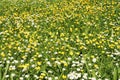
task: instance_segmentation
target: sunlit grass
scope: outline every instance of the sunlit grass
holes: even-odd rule
[[[120,11],[119,6],[120,8],[120,2],[117,0],[99,0],[95,1],[91,0],[1,0],[0,3],[0,80],[83,80],[81,79],[88,80],[119,80],[120,78],[120,38]]]

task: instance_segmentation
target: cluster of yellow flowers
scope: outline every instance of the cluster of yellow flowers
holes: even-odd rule
[[[0,80],[9,79],[9,80],[18,79],[22,80],[27,79],[34,80],[68,80],[66,79],[75,80],[84,79],[88,80],[95,79],[93,80],[110,79],[114,79],[110,77],[113,76],[115,80],[120,79],[120,77],[116,78],[112,71],[117,68],[119,71],[120,62],[120,37],[119,6],[119,1],[115,0],[109,1],[111,0],[96,0],[98,1],[92,0],[33,0],[14,0],[10,1],[8,0],[4,1],[0,1],[0,75]],[[120,76],[120,71],[116,74]]]

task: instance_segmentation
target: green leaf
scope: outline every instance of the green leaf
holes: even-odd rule
[[[118,80],[118,71],[117,67],[115,67],[113,73],[113,80]]]

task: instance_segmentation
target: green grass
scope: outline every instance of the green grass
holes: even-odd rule
[[[1,0],[0,3],[0,80],[79,80],[83,79],[88,80],[119,80],[120,78],[120,38],[120,22],[119,18],[120,14],[120,8],[119,10],[120,5],[118,0],[99,0],[95,1],[91,0]]]

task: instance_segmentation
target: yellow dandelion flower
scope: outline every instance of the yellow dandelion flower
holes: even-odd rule
[[[33,60],[36,61],[37,60],[34,56]]]
[[[26,59],[26,56],[22,56],[23,59]]]
[[[63,55],[66,53],[64,52],[59,52]]]
[[[47,75],[45,73],[41,73],[42,77],[43,76]]]
[[[50,59],[54,61],[55,59],[56,58],[52,58]]]
[[[81,54],[79,53],[81,52],[76,52],[77,55]]]
[[[40,77],[39,75],[40,80],[44,78],[44,77],[40,75]]]
[[[65,79],[68,77],[66,75],[62,75],[62,78]]]
[[[66,67],[69,65],[65,62],[64,65]]]
[[[84,72],[83,68],[82,70],[81,68],[80,72]]]
[[[98,65],[96,64],[93,65],[95,66],[93,67],[98,68]]]
[[[117,45],[117,48],[120,49],[120,45]]]
[[[11,49],[13,47],[10,45],[8,45],[8,48]]]
[[[60,37],[65,36],[63,32],[62,34],[61,32]]]
[[[29,66],[28,62],[27,64],[22,64],[17,67],[21,68],[28,68]]]
[[[36,69],[34,70],[40,70],[40,66],[38,66],[34,68]]]
[[[84,46],[80,46],[80,49],[84,49]]]
[[[37,62],[38,65],[41,65],[41,62]]]
[[[0,57],[5,57],[6,56],[4,52],[3,51],[0,55],[2,56]]]
[[[71,51],[68,53],[72,56],[73,55],[73,51]]]
[[[71,27],[70,30],[71,33],[73,31]]]
[[[94,54],[93,56],[92,54],[91,58],[95,58]]]

